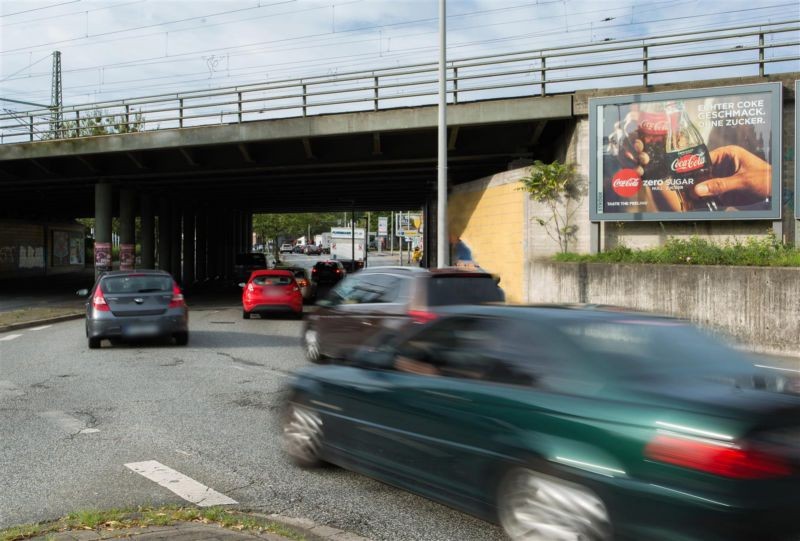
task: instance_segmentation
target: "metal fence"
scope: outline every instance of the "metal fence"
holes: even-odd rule
[[[678,33],[647,39],[631,39],[458,59],[447,62],[448,101],[454,103],[506,97],[542,96],[595,88],[662,84],[690,80],[703,80],[752,75],[757,76],[800,71],[800,19],[761,25],[729,27],[702,33]],[[325,76],[283,80],[209,90],[155,95],[122,100],[65,106],[58,112],[48,108],[0,114],[0,142],[9,143],[246,122],[259,120],[437,104],[437,63],[431,62],[367,71],[356,71]]]

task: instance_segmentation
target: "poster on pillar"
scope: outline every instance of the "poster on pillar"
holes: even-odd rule
[[[781,83],[758,84],[629,95],[590,99],[590,212],[592,221],[669,221],[781,219]]]
[[[98,273],[111,271],[112,260],[111,259],[111,243],[103,242],[105,243],[95,242],[94,248],[95,258],[95,271]]]
[[[120,244],[120,253],[119,251],[120,264],[119,266],[120,270],[133,270],[135,265],[134,266],[135,258],[135,246],[132,244]]]

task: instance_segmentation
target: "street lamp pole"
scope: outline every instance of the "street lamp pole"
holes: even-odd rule
[[[446,81],[446,0],[439,0],[439,67],[438,71],[439,89],[438,124],[438,163],[437,198],[437,267],[442,268],[449,265],[449,240],[447,227],[447,129],[446,108],[447,104]]]

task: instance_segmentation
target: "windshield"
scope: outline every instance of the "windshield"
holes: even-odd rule
[[[272,276],[268,275],[266,276],[256,276],[253,280],[253,284],[261,286],[282,286],[289,285],[293,282],[293,278],[289,276]]]
[[[504,302],[504,295],[491,275],[485,276],[443,276],[430,278],[428,301],[428,306],[439,306],[463,304],[474,304],[488,302]]]
[[[173,285],[172,277],[160,275],[129,275],[127,276],[119,276],[107,277],[102,280],[100,286],[103,292],[112,294],[125,293],[169,292],[172,291]]]

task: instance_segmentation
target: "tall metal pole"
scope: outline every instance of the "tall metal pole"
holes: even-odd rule
[[[391,221],[390,228],[391,226],[390,243],[390,252],[393,257],[394,254],[394,238],[396,233],[396,229],[394,221],[395,221],[395,216],[394,211],[391,211]]]
[[[446,0],[439,0],[439,67],[438,71],[439,85],[438,130],[438,167],[437,190],[437,267],[442,268],[449,265],[449,242],[447,227],[447,130],[446,107],[447,103],[446,80]]]

